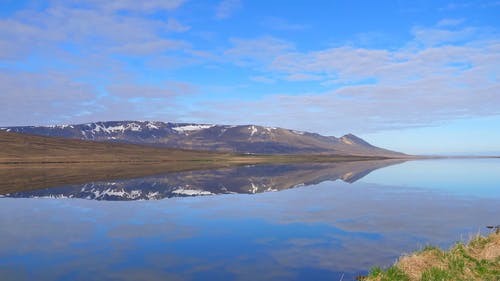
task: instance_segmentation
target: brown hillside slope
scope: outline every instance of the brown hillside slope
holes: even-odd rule
[[[0,131],[0,163],[49,163],[74,162],[78,163],[89,162],[150,162],[173,161],[204,160],[219,160],[226,159],[231,155],[227,153],[219,153],[203,151],[193,151],[176,149],[160,148],[128,144],[110,143],[48,137],[23,134],[11,133]]]

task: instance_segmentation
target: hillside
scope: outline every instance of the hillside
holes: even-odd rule
[[[236,156],[226,153],[219,153],[207,151],[193,151],[176,149],[162,148],[129,144],[89,141],[22,134],[0,131],[0,163],[68,163],[73,162],[77,163],[90,162],[148,162],[183,161],[225,161]]]
[[[323,136],[319,134],[272,127],[266,127],[251,125],[243,125],[239,126],[175,123],[140,121],[111,121],[72,125],[11,127],[1,128],[5,131],[55,137],[110,142],[130,143],[173,148],[259,154],[324,154],[378,156],[393,157],[404,157],[404,154],[376,147],[356,136],[349,134],[339,138],[331,136]]]

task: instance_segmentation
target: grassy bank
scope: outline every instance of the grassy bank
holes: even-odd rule
[[[378,268],[373,268],[368,276],[359,280],[370,281],[456,281],[500,281],[500,231],[486,236],[478,236],[474,238],[466,244],[458,242],[449,251],[444,251],[438,248],[429,246],[421,250],[410,255],[403,256],[392,266],[386,270]]]

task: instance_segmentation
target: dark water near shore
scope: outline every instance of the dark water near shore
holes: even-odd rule
[[[369,161],[333,164],[252,166],[210,171],[186,172],[124,181],[98,182],[2,195],[0,199],[0,280],[341,280],[354,280],[355,276],[366,273],[371,266],[390,266],[401,253],[413,251],[429,244],[447,247],[459,240],[466,240],[477,232],[487,233],[486,225],[500,225],[500,159],[452,159],[448,160],[424,160],[404,162]]]

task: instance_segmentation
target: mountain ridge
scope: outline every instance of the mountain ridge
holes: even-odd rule
[[[254,154],[327,154],[402,157],[406,156],[405,154],[377,147],[352,134],[347,134],[339,138],[332,136],[324,136],[316,133],[273,127],[267,127],[255,125],[224,125],[185,123],[177,123],[157,121],[104,121],[88,123],[67,125],[35,126],[21,126],[0,128],[4,131],[45,136],[106,142],[130,143],[143,145],[185,149],[231,152]]]

